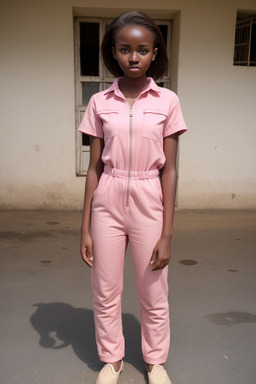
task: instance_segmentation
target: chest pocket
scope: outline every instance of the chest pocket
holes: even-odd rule
[[[117,135],[118,133],[118,124],[120,124],[119,119],[119,112],[116,110],[110,110],[104,109],[106,110],[100,110],[98,111],[98,115],[100,118],[103,126],[104,138],[106,140],[110,139]]]
[[[167,113],[165,111],[157,109],[147,109],[143,111],[143,134],[142,132],[143,137],[152,140],[157,141],[162,140],[163,136],[163,130],[165,122],[167,117]]]

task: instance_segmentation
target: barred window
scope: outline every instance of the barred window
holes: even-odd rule
[[[256,15],[246,15],[238,14],[236,26],[235,40],[234,59],[234,65],[245,66],[256,66]]]

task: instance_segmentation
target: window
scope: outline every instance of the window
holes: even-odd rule
[[[234,65],[245,66],[256,66],[256,15],[248,15],[238,14],[236,26],[235,42],[234,59]]]
[[[78,129],[91,96],[95,93],[107,89],[115,79],[107,70],[104,66],[100,54],[100,46],[106,27],[110,23],[111,19],[91,18],[76,17],[74,22],[75,42],[75,96],[76,134],[76,175],[83,176],[87,174],[90,152],[89,137],[79,132]],[[170,53],[171,22],[167,21],[155,21],[159,26],[166,44],[168,53]],[[170,79],[169,75],[163,78],[158,85],[168,88],[170,85]]]

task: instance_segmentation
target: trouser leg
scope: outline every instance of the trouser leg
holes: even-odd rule
[[[123,278],[124,258],[126,247],[126,236],[115,228],[103,225],[97,221],[93,223],[94,229],[93,243],[94,263],[92,270],[92,282],[93,296],[95,331],[97,347],[100,360],[106,362],[114,362],[123,358],[124,354],[124,341],[122,325],[121,305],[121,301],[123,289]]]
[[[100,360],[104,362],[114,362],[123,358],[124,354],[124,340],[122,328],[121,303],[123,288],[123,275],[124,261],[127,242],[127,238],[124,231],[123,222],[122,202],[120,198],[123,194],[122,191],[125,186],[125,182],[102,173],[102,175],[92,203],[91,230],[93,241],[93,253],[94,259],[92,271],[92,283],[94,310],[95,329],[96,341]]]
[[[157,271],[151,271],[150,259],[153,249],[160,236],[159,231],[156,231],[145,239],[145,233],[143,243],[141,240],[142,236],[137,233],[130,237],[130,243],[133,256],[136,278],[137,290],[140,308],[141,318],[142,352],[144,360],[150,364],[160,364],[165,362],[168,356],[170,336],[169,316],[168,293],[167,276],[168,278],[168,267]]]
[[[168,267],[153,272],[150,263],[153,250],[161,235],[162,229],[163,209],[161,201],[161,193],[159,180],[154,179],[141,183],[133,183],[134,189],[134,198],[131,203],[131,214],[128,234],[134,262],[138,297],[140,306],[141,320],[142,344],[142,352],[145,361],[150,364],[160,364],[165,362],[168,355],[170,339],[169,311],[168,298]],[[143,209],[147,205],[147,210]]]

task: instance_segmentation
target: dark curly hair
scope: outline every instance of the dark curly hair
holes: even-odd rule
[[[156,80],[161,78],[167,73],[168,65],[168,59],[165,44],[160,30],[151,18],[147,15],[141,12],[135,11],[130,11],[122,14],[112,21],[108,27],[105,33],[102,44],[101,51],[104,63],[108,70],[116,77],[122,76],[123,72],[119,66],[117,61],[113,58],[112,47],[115,46],[115,37],[118,31],[125,26],[130,25],[139,25],[144,27],[151,31],[153,35],[154,41],[154,48],[159,48],[155,60],[151,64],[147,71],[146,75],[151,77]]]

